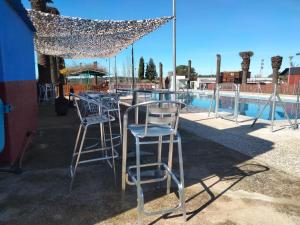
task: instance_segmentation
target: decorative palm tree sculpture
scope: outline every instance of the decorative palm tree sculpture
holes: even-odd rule
[[[271,58],[271,63],[273,71],[273,92],[264,106],[258,113],[256,117],[251,126],[253,127],[254,125],[261,116],[265,109],[266,109],[268,105],[270,108],[271,131],[273,132],[274,122],[275,118],[276,106],[277,104],[281,106],[284,112],[285,116],[285,117],[288,121],[290,127],[295,128],[290,119],[285,106],[282,101],[278,93],[278,86],[279,70],[281,66],[282,62],[282,57],[280,56],[275,56]]]
[[[282,59],[284,59],[280,56],[275,56],[271,58],[273,73],[273,84],[278,83],[279,74],[279,70],[282,64]]]
[[[255,54],[251,51],[247,51],[245,52],[240,52],[239,54],[242,59],[243,60],[241,64],[243,73],[242,76],[242,84],[246,84],[247,82],[247,76],[249,72],[250,62],[250,58]]]

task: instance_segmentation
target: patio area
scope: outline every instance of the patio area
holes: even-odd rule
[[[90,225],[103,224],[135,224],[137,215],[136,204],[136,187],[128,187],[124,197],[121,193],[121,160],[117,159],[117,186],[115,187],[112,170],[105,162],[99,162],[92,165],[79,167],[72,192],[69,192],[70,176],[68,171],[79,122],[75,110],[69,110],[69,114],[65,117],[57,117],[53,109],[53,105],[39,105],[39,124],[37,133],[25,156],[23,164],[24,171],[21,175],[1,174],[0,179],[0,224],[19,225],[82,224]],[[182,136],[187,214],[187,224],[222,225],[238,225],[261,224],[268,225],[283,224],[287,225],[300,224],[300,179],[254,160],[250,157],[208,139],[201,138],[191,132],[191,127],[181,123],[179,129]],[[154,209],[173,206],[177,199],[175,193],[165,196],[165,190],[156,185],[148,185],[145,191],[145,203],[146,209]],[[161,217],[156,216],[144,218],[144,224],[184,224],[181,214],[171,214]],[[176,146],[173,165],[177,164]],[[129,139],[129,149],[133,149],[133,141]],[[267,145],[271,151],[272,142]],[[91,134],[98,132],[95,127]],[[144,149],[150,152],[152,148]],[[118,151],[122,152],[119,146]]]

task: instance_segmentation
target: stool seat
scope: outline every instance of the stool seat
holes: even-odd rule
[[[147,128],[147,132],[145,135],[145,125],[137,125],[131,124],[133,125],[128,125],[128,128],[131,132],[133,136],[141,138],[144,137],[152,137],[165,136],[170,135],[174,133],[174,129],[171,126],[167,125],[148,125]]]
[[[87,124],[92,124],[105,123],[109,121],[108,117],[103,115],[90,115],[92,116],[88,116],[83,118],[83,122]],[[114,118],[111,118],[110,121],[114,121]]]

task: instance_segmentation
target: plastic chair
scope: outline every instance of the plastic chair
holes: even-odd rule
[[[136,185],[137,189],[138,203],[138,224],[142,224],[142,219],[143,215],[159,215],[174,212],[181,210],[183,214],[184,220],[186,220],[184,189],[184,178],[182,152],[181,138],[177,130],[180,109],[183,104],[175,101],[156,101],[152,102],[146,102],[135,105],[127,109],[124,116],[123,156],[122,175],[122,190],[125,191],[126,183],[130,185]],[[144,211],[144,196],[142,188],[142,184],[161,182],[167,180],[167,194],[170,194],[171,180],[173,180],[177,186],[179,195],[179,203],[177,207],[153,212]],[[158,144],[158,151],[157,162],[151,163],[141,164],[140,149],[140,145],[146,145],[149,144]],[[129,166],[126,173],[127,147],[127,128],[135,138],[136,152],[136,165]],[[146,118],[144,124],[132,124],[128,125],[128,114],[131,110],[142,106],[146,107]],[[178,146],[179,168],[179,180],[172,171],[173,149],[173,143],[177,142]],[[142,179],[141,168],[144,170],[151,167],[156,167],[155,174],[162,174],[162,176],[150,179]],[[168,164],[162,162],[162,143],[169,143]],[[145,141],[145,139],[150,137],[151,138],[158,137],[158,141]],[[169,137],[169,139],[163,139],[163,137]]]
[[[115,121],[115,117],[111,116],[108,109],[95,100],[86,98],[82,96],[74,96],[76,109],[81,122],[77,136],[70,167],[71,177],[70,190],[71,192],[77,168],[81,164],[106,160],[112,169],[113,169],[115,181],[116,183],[115,159],[120,155],[115,151],[112,138],[111,121]],[[100,138],[101,146],[97,147],[98,143],[94,145],[90,146],[84,147],[84,143],[87,138],[86,135],[88,127],[93,125],[100,125]],[[89,159],[81,160],[80,158],[82,154],[94,153],[100,151],[104,153],[100,157],[96,157]],[[108,124],[108,135],[105,135],[105,124]],[[109,156],[109,149],[111,153]],[[108,140],[106,137],[108,136]],[[111,164],[110,159],[112,162]]]
[[[55,99],[56,95],[55,86],[54,84],[39,84],[39,102],[47,102]]]

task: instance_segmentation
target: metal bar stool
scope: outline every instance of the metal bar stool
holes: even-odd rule
[[[122,191],[125,191],[126,183],[130,185],[136,185],[137,189],[138,217],[138,224],[142,224],[142,219],[143,215],[160,215],[178,211],[182,211],[184,220],[186,220],[186,216],[184,190],[184,178],[182,152],[181,138],[177,130],[180,109],[183,104],[175,101],[153,101],[137,104],[127,109],[124,116],[123,141],[122,176]],[[173,180],[178,188],[179,198],[179,203],[177,207],[151,212],[144,210],[144,196],[142,186],[142,184],[161,182],[165,181],[167,179],[167,194],[170,194],[171,180]],[[156,162],[152,163],[141,164],[140,145],[146,145],[148,144],[158,144],[158,153]],[[127,128],[135,138],[136,152],[136,165],[126,167],[127,159]],[[146,118],[144,124],[132,124],[128,125],[128,113],[138,107],[146,107]],[[173,149],[173,143],[178,143],[179,171],[179,180],[172,171]],[[155,167],[161,175],[157,178],[147,179],[142,179],[141,167],[143,169],[151,167]],[[162,162],[162,144],[169,144],[168,163]],[[159,141],[146,141],[145,138],[154,138],[157,137]],[[163,139],[163,137],[170,137],[167,139]]]
[[[115,150],[113,141],[112,137],[111,122],[116,119],[112,116],[111,116],[108,109],[100,103],[92,99],[89,99],[82,96],[74,96],[76,109],[81,122],[77,136],[70,167],[71,177],[70,190],[71,192],[77,168],[80,164],[84,164],[93,162],[106,160],[109,165],[113,170],[115,180],[115,184],[116,182],[115,158],[119,156]],[[84,147],[85,141],[87,139],[86,135],[88,127],[93,125],[100,125],[100,134],[101,146],[97,146],[95,145]],[[94,153],[99,151],[103,153],[100,158],[99,156],[93,158],[82,160],[80,158],[82,154]],[[105,124],[108,124],[108,139],[106,138],[105,131]]]
[[[111,93],[93,92],[86,92],[85,95],[89,98],[91,98],[99,102],[109,110],[110,115],[114,116],[114,118],[118,118],[119,119],[114,121],[117,122],[118,122],[119,130],[119,134],[113,134],[113,138],[114,142],[115,140],[119,141],[114,143],[114,147],[117,147],[121,145],[122,141],[122,124],[120,106],[120,95],[116,93]]]

